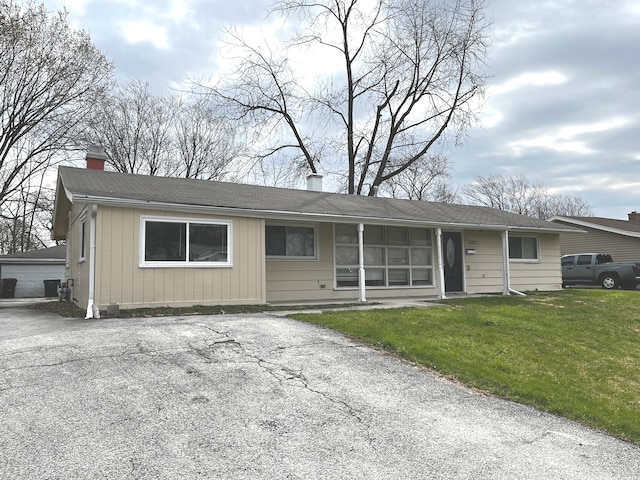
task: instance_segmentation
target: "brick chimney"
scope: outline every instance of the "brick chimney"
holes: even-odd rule
[[[628,214],[628,218],[629,222],[638,223],[640,223],[640,213],[636,212],[638,211],[633,211]]]
[[[104,147],[99,146],[89,146],[86,153],[86,169],[104,170],[104,165],[107,158]]]

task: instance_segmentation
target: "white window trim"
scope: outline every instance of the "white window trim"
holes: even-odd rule
[[[139,247],[139,268],[228,268],[233,266],[233,241],[232,222],[227,220],[209,219],[182,217],[148,216],[141,216],[139,227],[140,236]],[[193,223],[209,225],[223,225],[227,227],[227,262],[190,262],[188,259],[188,250],[185,261],[145,261],[145,250],[146,230],[145,225],[147,221],[163,222],[170,223]],[[189,230],[187,227],[187,236]]]
[[[512,258],[509,255],[509,263],[540,263],[541,261],[540,239],[539,235],[514,234],[509,233],[509,239],[516,238],[536,238],[536,259]]]
[[[430,289],[434,288],[436,284],[434,275],[436,271],[434,265],[435,252],[434,251],[434,230],[429,227],[404,226],[404,228],[422,228],[429,230],[431,243],[427,246],[431,249],[431,256],[432,264],[427,266],[400,265],[382,266],[373,265],[365,266],[365,271],[367,268],[374,269],[384,269],[387,285],[381,285],[375,286],[369,285],[365,286],[367,290],[381,290]],[[428,270],[431,270],[431,284],[419,285],[388,285],[388,270],[393,269],[414,269],[412,268]],[[336,273],[337,269],[357,269],[356,265],[336,265],[336,250],[338,245],[343,246],[353,246],[357,248],[358,244],[337,244],[335,240],[335,228],[336,224],[334,224],[332,233],[333,251],[333,264],[334,290],[356,290],[360,288],[359,286],[338,286],[338,281]],[[370,247],[381,247],[385,248],[385,259],[387,256],[386,249],[394,247],[411,249],[412,245],[399,245],[365,244],[363,248]],[[394,227],[389,225],[375,225],[385,227]],[[367,226],[371,226],[373,224],[365,224],[365,231]],[[409,273],[411,282],[411,271]],[[421,247],[419,244],[414,247]]]
[[[319,261],[319,231],[317,223],[301,223],[279,222],[267,222],[265,225],[265,257],[267,261]],[[266,252],[266,226],[293,227],[313,228],[314,242],[314,256],[303,256],[269,255]]]
[[[79,248],[78,252],[79,258],[78,262],[81,263],[86,261],[86,254],[87,226],[86,215],[84,215],[80,218],[79,237]]]

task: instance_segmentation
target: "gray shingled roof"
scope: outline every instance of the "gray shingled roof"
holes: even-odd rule
[[[17,263],[26,262],[31,263],[46,262],[53,263],[51,262],[64,263],[66,256],[66,245],[58,245],[58,246],[36,250],[33,250],[25,252],[21,252],[0,256],[0,263]]]
[[[338,216],[342,220],[405,222],[421,222],[432,225],[452,225],[480,227],[497,227],[501,226],[518,229],[557,231],[576,231],[572,227],[485,207],[320,192],[201,180],[148,176],[65,167],[60,167],[59,175],[65,190],[73,201],[86,201],[94,203],[110,203],[116,201],[130,203],[134,206],[142,204],[151,204],[155,207],[165,206],[169,209],[178,206],[207,207],[213,210],[219,208],[246,213],[248,211],[260,217],[288,214],[316,217],[331,217],[334,222]]]
[[[559,217],[560,222],[564,218],[569,219],[588,224],[590,224],[595,227],[604,227],[604,229],[612,229],[636,233],[640,233],[640,223],[634,222],[627,220],[614,219],[599,217],[592,217],[570,216],[568,217]]]

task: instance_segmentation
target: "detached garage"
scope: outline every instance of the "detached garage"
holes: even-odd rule
[[[65,279],[66,245],[60,245],[55,247],[0,256],[0,274],[1,296],[5,298],[30,298],[50,296],[55,296],[58,283]]]

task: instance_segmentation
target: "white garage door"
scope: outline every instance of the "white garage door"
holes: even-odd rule
[[[65,265],[10,265],[4,264],[2,267],[2,278],[17,278],[15,294],[15,298],[44,297],[45,293],[44,280],[57,280],[64,281],[65,269]]]

